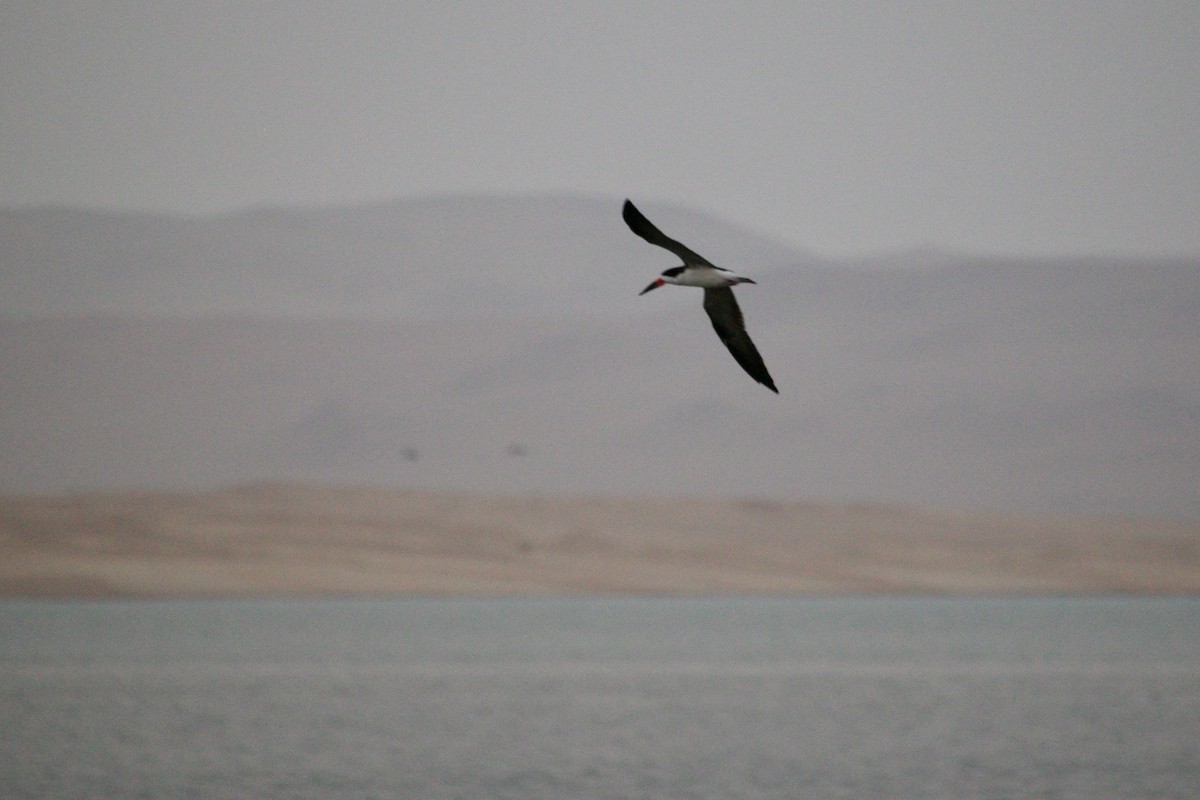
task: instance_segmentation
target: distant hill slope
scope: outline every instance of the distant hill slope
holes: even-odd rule
[[[439,320],[449,316],[546,313],[558,315],[594,311],[633,297],[646,277],[671,265],[668,253],[656,252],[631,235],[620,218],[620,203],[573,197],[486,198],[470,197],[408,200],[358,208],[250,211],[226,216],[190,218],[93,212],[69,209],[0,210],[0,316],[166,316],[245,315]],[[683,230],[704,231],[711,259],[742,257],[759,272],[797,263],[796,252],[699,213],[656,208],[656,218]]]
[[[760,280],[738,291],[748,326],[780,388],[779,398],[745,377],[714,335],[695,291],[673,288],[639,298],[635,293],[673,260],[625,230],[617,201],[543,198],[444,199],[343,210],[258,212],[199,220],[97,215],[57,210],[0,212],[3,291],[0,295],[0,491],[129,486],[192,487],[261,479],[292,479],[491,491],[593,491],[896,501],[922,505],[1200,518],[1200,261],[1182,259],[972,260],[931,253],[928,268],[878,269],[821,262],[699,215],[647,206],[650,217],[708,257]]]

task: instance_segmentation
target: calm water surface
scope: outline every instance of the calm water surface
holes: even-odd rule
[[[11,798],[845,798],[1200,798],[1200,599],[593,599],[230,602],[0,602],[0,797]]]

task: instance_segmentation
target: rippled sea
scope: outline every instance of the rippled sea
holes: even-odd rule
[[[0,798],[810,798],[1200,798],[1200,599],[778,599],[554,599],[438,599],[236,602],[0,602]]]

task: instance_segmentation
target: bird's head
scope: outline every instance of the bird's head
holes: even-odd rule
[[[659,277],[642,291],[638,294],[640,296],[667,283],[676,283],[679,277],[686,269],[685,265],[680,265],[663,271]]]

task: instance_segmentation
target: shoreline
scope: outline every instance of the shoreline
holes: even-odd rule
[[[921,509],[897,506],[734,499],[503,495],[291,484],[256,484],[193,492],[105,492],[0,496],[0,597],[35,599],[245,599],[598,596],[692,597],[715,596],[1183,596],[1200,594],[1200,522],[1104,517],[1074,517]]]

